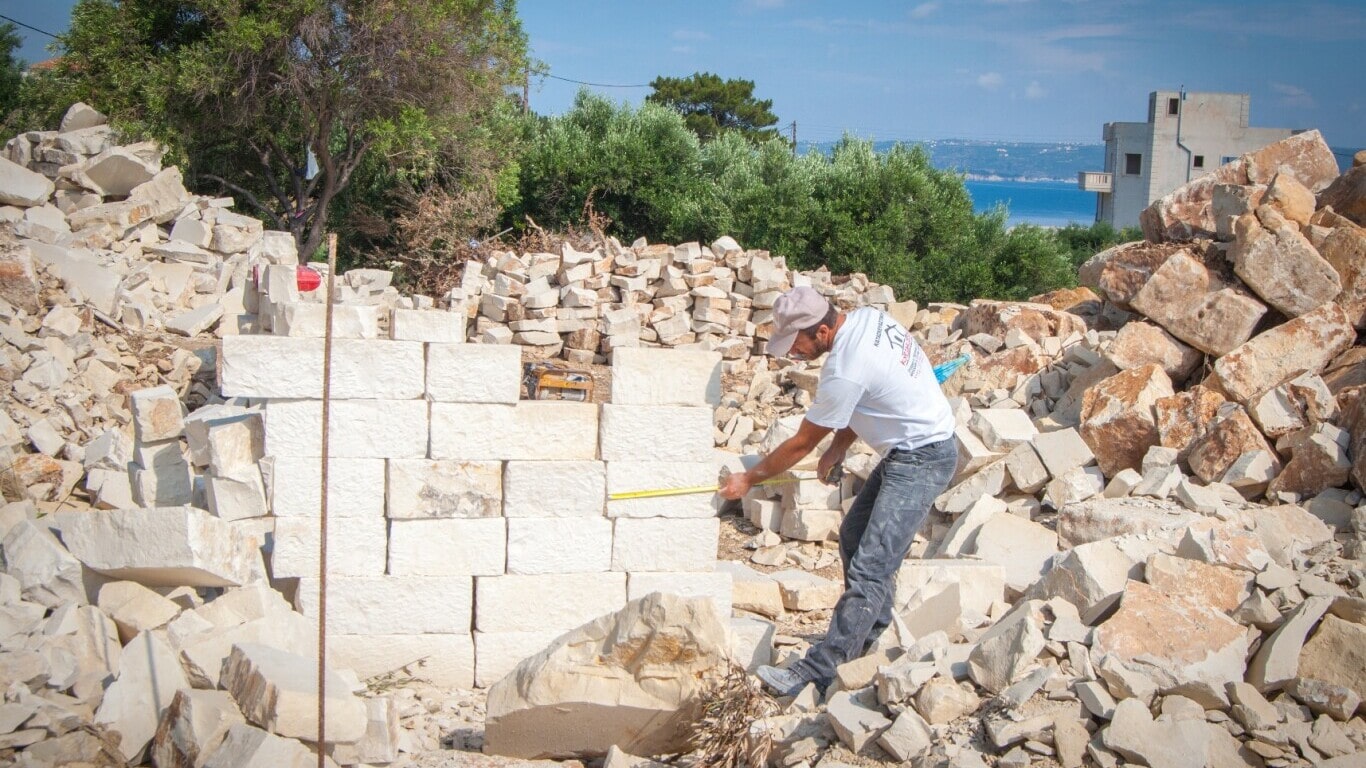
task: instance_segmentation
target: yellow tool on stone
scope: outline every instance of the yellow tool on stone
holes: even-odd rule
[[[706,493],[713,493],[719,490],[720,484],[713,485],[643,490],[614,493],[607,496],[609,501],[633,499],[653,498]],[[786,474],[756,483],[754,487],[776,485],[800,481],[799,479]],[[837,484],[843,478],[843,469],[842,465],[836,465],[823,482],[829,485]]]

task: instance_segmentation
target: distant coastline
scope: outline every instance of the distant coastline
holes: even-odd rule
[[[1052,183],[1067,184],[1076,182],[1075,176],[1071,178],[1039,177],[1009,176],[994,174],[985,174],[969,172],[965,174],[961,172],[965,181],[1021,183]]]

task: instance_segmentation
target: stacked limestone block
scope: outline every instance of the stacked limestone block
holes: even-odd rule
[[[723,617],[730,615],[730,576],[713,572],[719,524],[709,494],[608,502],[609,491],[715,484],[717,472],[711,437],[712,407],[719,398],[721,355],[712,352],[635,349],[615,362],[613,404],[519,401],[521,362],[518,346],[352,338],[333,340],[328,524],[329,646],[333,661],[368,677],[426,659],[417,674],[443,686],[489,685],[559,635],[653,590],[714,598]],[[265,464],[271,468],[271,511],[276,525],[271,564],[274,579],[299,579],[297,603],[306,616],[318,613],[322,339],[251,334],[223,339],[223,395],[265,400]],[[392,331],[400,334],[406,319],[395,315]]]

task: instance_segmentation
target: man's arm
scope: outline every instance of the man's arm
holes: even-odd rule
[[[822,455],[819,460],[817,469],[818,477],[824,482],[834,467],[842,463],[848,449],[858,437],[851,427],[845,427],[835,432],[831,445]]]
[[[720,495],[728,499],[738,499],[743,497],[753,485],[773,477],[789,469],[813,450],[832,429],[828,427],[821,427],[804,418],[796,434],[781,444],[752,469],[743,473],[734,473],[728,477],[719,490]]]

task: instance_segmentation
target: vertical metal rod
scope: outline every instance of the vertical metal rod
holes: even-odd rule
[[[323,359],[321,449],[321,485],[318,620],[318,656],[317,677],[318,697],[317,768],[325,768],[326,666],[326,650],[328,545],[328,488],[329,470],[330,372],[333,330],[335,277],[337,266],[337,235],[332,233],[328,235],[328,266]]]

